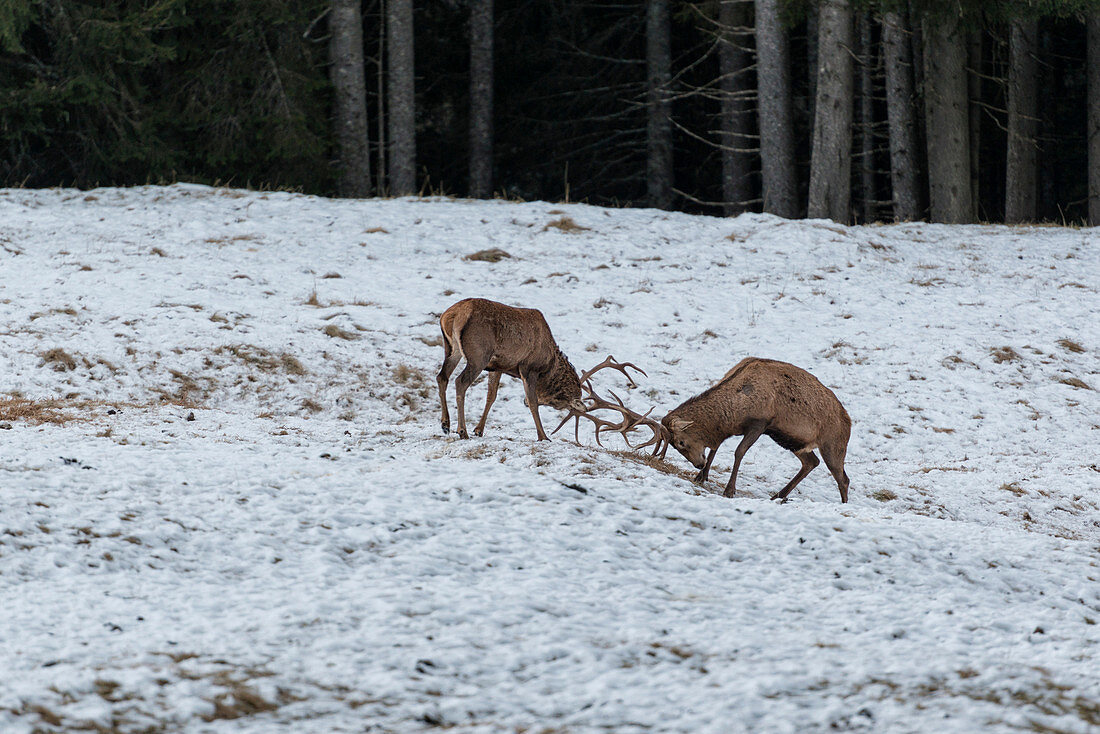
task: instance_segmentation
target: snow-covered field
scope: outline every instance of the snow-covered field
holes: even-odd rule
[[[1100,731],[1100,230],[913,225],[860,227],[752,215],[729,219],[572,205],[415,199],[352,201],[185,186],[0,193],[0,732],[535,732]],[[783,359],[807,368],[835,391],[855,421],[846,467],[853,486],[846,506],[823,465],[781,506],[766,499],[796,473],[798,460],[765,438],[747,454],[735,499],[722,498],[736,440],[724,445],[705,488],[679,455],[648,465],[611,435],[599,449],[588,431],[537,444],[518,381],[505,378],[484,439],[440,435],[435,379],[441,356],[437,314],[467,295],[542,309],[563,349],[582,370],[611,354],[648,370],[635,389],[602,372],[596,384],[659,416],[709,385],[745,355]],[[471,390],[471,428],[484,398],[484,381]],[[492,247],[512,256],[495,261],[464,258]],[[559,414],[542,409],[549,430]]]

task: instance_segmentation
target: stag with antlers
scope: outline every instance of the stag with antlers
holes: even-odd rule
[[[629,411],[614,392],[615,403],[601,399],[591,388],[591,376],[601,369],[612,368],[622,372],[634,384],[627,369],[641,370],[631,363],[618,363],[611,357],[580,376],[555,342],[545,318],[538,310],[508,306],[487,299],[464,299],[448,308],[439,318],[443,338],[444,360],[437,377],[442,414],[441,427],[445,434],[451,429],[446,390],[450,376],[464,357],[467,365],[456,380],[456,399],[459,437],[468,438],[465,421],[465,393],[482,371],[489,370],[488,392],[484,411],[473,433],[483,435],[488,413],[495,399],[502,373],[521,379],[539,440],[549,440],[542,427],[538,409],[541,404],[569,412],[565,419],[585,417],[596,423],[596,439],[603,430],[621,431],[625,436],[640,425],[661,426],[648,418]],[[620,423],[613,423],[593,415],[591,411],[611,408],[624,416]]]

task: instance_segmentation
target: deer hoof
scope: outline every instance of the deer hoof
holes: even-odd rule
[[[466,430],[461,430],[458,432],[459,438],[463,439],[467,439],[470,437],[469,436]]]
[[[483,429],[475,429],[474,431],[474,435],[478,437],[482,437],[484,432]]]
[[[450,433],[450,424],[445,422],[441,424],[441,428],[443,433],[446,434]]]

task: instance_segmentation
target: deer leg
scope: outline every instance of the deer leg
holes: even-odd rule
[[[732,472],[724,491],[723,496],[728,498],[733,496],[736,490],[736,478],[738,474],[740,464],[745,454],[748,450],[763,433],[766,427],[766,423],[760,421],[749,426],[747,430],[735,451],[735,460]]]
[[[712,463],[718,448],[717,446],[712,449],[706,459],[704,467],[699,471],[693,481],[698,484],[702,484],[707,480]]]
[[[451,374],[463,356],[453,348],[449,340],[444,336],[443,342],[444,350],[444,360],[437,377],[442,415],[441,420],[441,426],[443,433],[450,433],[450,419],[446,395],[446,390]]]
[[[487,397],[485,407],[482,415],[477,425],[474,430],[474,434],[479,437],[483,436],[485,426],[488,414],[491,407],[495,401],[502,374],[500,371],[492,371],[489,376]]]
[[[537,373],[529,371],[521,371],[520,375],[524,388],[528,406],[531,412],[536,428],[538,439],[540,441],[548,441],[549,439],[545,433],[542,426],[538,410],[539,405],[536,392],[537,384]]]
[[[785,503],[789,494],[808,473],[819,464],[819,460],[812,450],[801,453],[795,453],[802,463],[802,467],[792,480],[781,490],[771,497],[771,499],[779,499]]]
[[[457,417],[459,438],[466,439],[469,437],[466,429],[464,408],[466,391],[472,384],[478,375],[482,371],[482,367],[476,365],[467,358],[467,362],[466,366],[455,381],[456,389]]]
[[[825,463],[836,481],[841,495],[842,503],[847,503],[848,497],[849,480],[844,469],[844,459],[846,451],[846,447],[838,450],[831,445],[820,447],[820,452]]]

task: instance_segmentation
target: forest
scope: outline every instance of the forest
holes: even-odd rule
[[[1093,0],[712,0],[304,0],[6,0],[0,3],[0,187],[88,187],[181,181],[348,197],[419,194],[593,203],[732,215],[749,210],[840,221],[1043,222],[1100,224],[1100,4]]]

